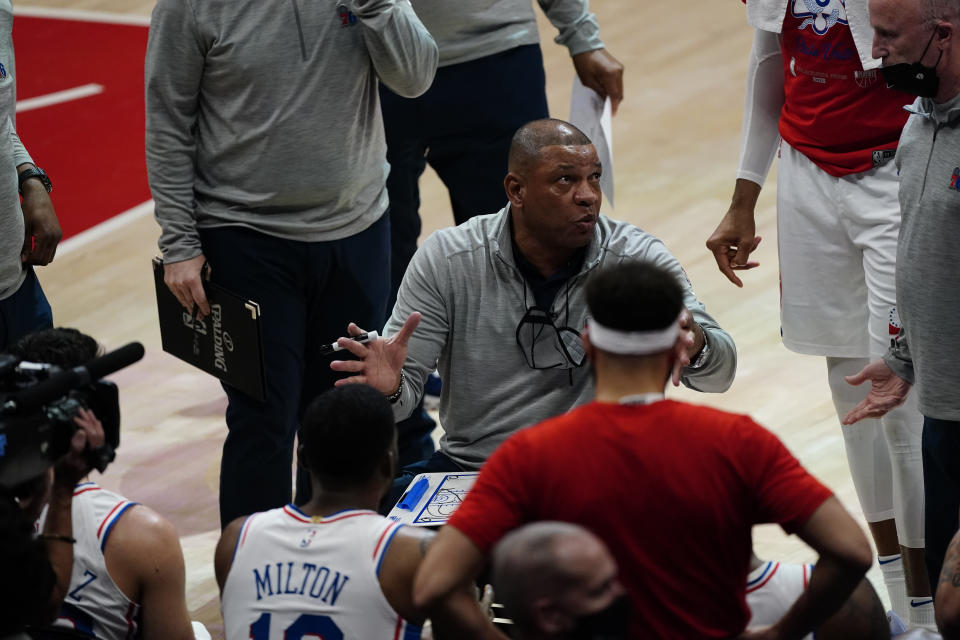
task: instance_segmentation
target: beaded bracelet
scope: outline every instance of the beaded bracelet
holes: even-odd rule
[[[401,368],[400,377],[400,381],[396,391],[393,394],[386,396],[387,400],[392,404],[395,404],[400,398],[402,394],[403,389],[405,380],[405,374]]]

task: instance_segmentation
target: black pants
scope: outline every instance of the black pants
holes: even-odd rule
[[[952,538],[957,531],[960,518],[960,466],[957,461],[960,456],[960,421],[942,420],[925,416],[922,437],[922,446],[925,504],[925,557],[932,593],[935,594],[947,548]]]
[[[51,308],[42,289],[32,266],[27,265],[25,278],[19,289],[8,297],[0,301],[0,349],[4,349],[25,335],[41,330],[51,328],[53,324]]]
[[[526,45],[479,59],[438,69],[432,87],[420,97],[413,99],[399,97],[381,84],[380,93],[388,151],[386,155],[391,167],[387,184],[390,201],[392,256],[391,266],[393,291],[390,309],[407,266],[416,250],[421,228],[418,181],[428,161],[448,188],[457,225],[473,216],[497,212],[507,201],[503,185],[510,142],[517,129],[524,124],[548,116],[542,55],[538,45]]]
[[[215,282],[258,303],[261,308],[267,399],[262,403],[231,387],[224,385],[228,400],[226,415],[228,432],[223,449],[220,479],[220,511],[222,527],[238,517],[288,504],[291,500],[291,470],[294,440],[303,410],[319,393],[331,387],[340,374],[329,369],[330,357],[320,357],[319,346],[346,334],[349,321],[363,328],[381,328],[384,322],[389,285],[389,218],[385,215],[363,232],[337,241],[309,243],[276,238],[241,227],[226,227],[200,230],[201,243]],[[305,473],[297,473],[297,503],[308,500],[311,486]]]

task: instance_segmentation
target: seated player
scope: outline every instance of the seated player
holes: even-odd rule
[[[178,535],[173,524],[153,510],[100,487],[85,479],[74,487],[72,508],[74,547],[72,577],[56,625],[74,629],[101,640],[123,640],[132,636],[148,640],[191,640],[195,637],[185,602],[185,567]],[[82,365],[97,356],[100,347],[94,339],[74,329],[56,328],[27,335],[10,347],[9,352],[27,361],[53,364],[67,369]],[[197,622],[197,638],[206,637],[206,632]]]
[[[804,592],[809,583],[814,564],[789,564],[772,561],[764,562],[752,554],[745,599],[752,615],[747,629],[761,629],[774,624],[787,612]],[[891,636],[891,630],[881,602],[869,581],[863,578],[840,609],[812,633],[805,636],[805,640],[888,640]]]
[[[259,640],[312,636],[362,639],[419,637],[423,615],[412,605],[412,578],[434,533],[419,528],[403,526],[374,512],[392,482],[396,463],[396,431],[393,414],[383,394],[365,385],[353,385],[324,392],[310,404],[303,418],[299,460],[310,472],[313,488],[311,501],[300,507],[291,505],[236,520],[226,526],[216,550],[215,562],[227,640]],[[466,604],[480,611],[470,588],[464,590]],[[441,639],[443,627],[435,623],[434,628]]]

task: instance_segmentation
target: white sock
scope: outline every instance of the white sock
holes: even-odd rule
[[[929,596],[913,596],[908,598],[909,602],[909,613],[908,628],[915,628],[920,627],[930,631],[937,631],[934,616],[934,612],[933,599]]]
[[[885,556],[878,556],[879,564],[890,600],[892,608],[902,620],[906,621],[910,619],[911,609],[907,598],[904,572],[901,554]]]

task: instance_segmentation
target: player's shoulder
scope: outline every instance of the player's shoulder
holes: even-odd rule
[[[108,547],[113,548],[121,547],[127,550],[130,554],[135,555],[142,552],[148,554],[172,545],[179,547],[179,538],[176,528],[172,522],[154,510],[144,505],[137,503],[131,503],[114,525],[109,540]]]

